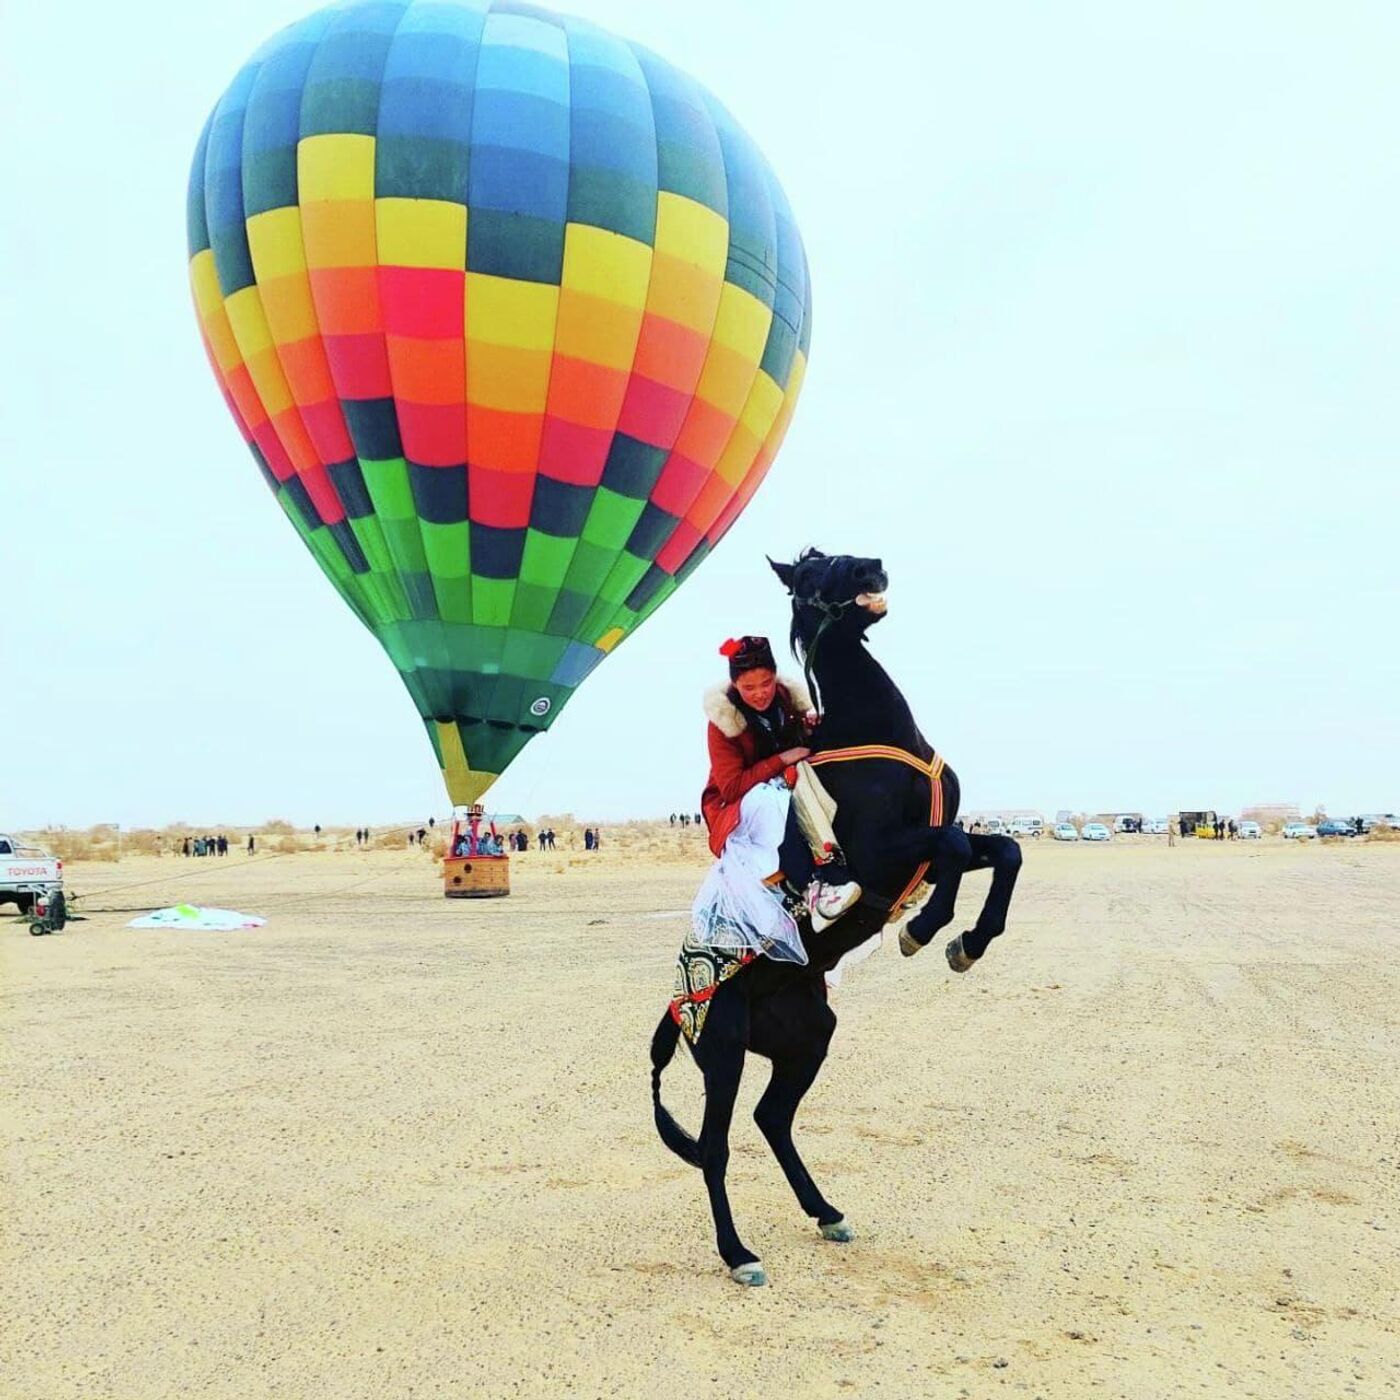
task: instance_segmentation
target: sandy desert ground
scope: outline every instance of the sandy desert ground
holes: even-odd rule
[[[564,853],[518,858],[510,901],[444,902],[426,856],[401,850],[73,866],[71,887],[135,886],[93,904],[201,902],[267,914],[267,928],[231,935],[128,931],[129,912],[101,913],[50,939],[0,921],[5,1148],[0,1394],[32,1400],[206,1396],[322,1400],[366,1397],[755,1395],[1371,1397],[1400,1391],[1400,846],[1031,846],[1010,932],[969,976],[953,977],[936,948],[909,962],[889,945],[850,977],[835,999],[841,1021],[831,1058],[797,1125],[808,1164],[859,1232],[852,1246],[825,1244],[799,1211],[748,1114],[767,1076],[752,1059],[736,1124],[730,1182],[741,1231],[771,1272],[770,1288],[744,1291],[719,1266],[699,1175],[665,1152],[651,1125],[645,1044],[662,1008],[700,857],[670,856]],[[665,1096],[686,1122],[698,1121],[699,1076],[683,1054],[666,1074]]]

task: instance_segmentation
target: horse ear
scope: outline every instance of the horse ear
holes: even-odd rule
[[[774,573],[785,588],[790,592],[792,591],[792,583],[794,571],[794,566],[773,561],[770,556],[768,561]]]

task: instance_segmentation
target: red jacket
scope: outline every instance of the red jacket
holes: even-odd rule
[[[710,849],[718,857],[739,820],[741,799],[753,788],[783,773],[785,766],[779,755],[758,759],[758,744],[743,714],[730,698],[728,681],[705,692],[705,712],[710,721],[706,732],[711,771],[701,798],[701,810],[708,827]],[[811,710],[811,697],[802,682],[784,677],[779,679],[777,690],[786,707],[800,719]]]

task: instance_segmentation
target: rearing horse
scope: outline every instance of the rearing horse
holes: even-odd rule
[[[833,825],[844,856],[864,892],[857,906],[819,935],[803,913],[798,926],[810,959],[806,967],[757,957],[711,988],[702,1031],[690,1048],[705,1080],[705,1113],[698,1141],[683,1130],[660,1101],[660,1078],[681,1036],[676,1006],[663,1015],[651,1045],[654,1115],[663,1142],[685,1160],[703,1171],[715,1223],[718,1250],[737,1282],[766,1283],[763,1267],[737,1235],[725,1187],[729,1129],[747,1050],[772,1061],[772,1078],[754,1113],[801,1206],[828,1240],[847,1242],[855,1236],[842,1214],[824,1198],[796,1151],[791,1134],[796,1111],[823,1064],[837,1020],[827,1001],[823,972],[881,928],[923,880],[933,883],[933,894],[900,934],[903,953],[914,955],[951,921],[961,878],[968,870],[991,869],[991,889],[974,927],[952,939],[945,950],[950,967],[964,973],[982,957],[990,941],[1003,931],[1020,863],[1019,846],[1008,837],[967,834],[954,824],[960,799],[957,777],[921,735],[901,692],[867,650],[866,633],[886,612],[887,577],[880,561],[808,551],[792,564],[771,565],[792,597],[792,641],[820,690],[822,719],[811,740],[812,762],[838,808]],[[791,815],[780,859],[789,884],[802,889],[811,871],[812,856]]]

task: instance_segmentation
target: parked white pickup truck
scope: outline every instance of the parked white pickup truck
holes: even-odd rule
[[[29,915],[34,909],[36,901],[43,902],[63,889],[62,861],[0,832],[0,905],[11,903],[17,905],[20,915]]]

